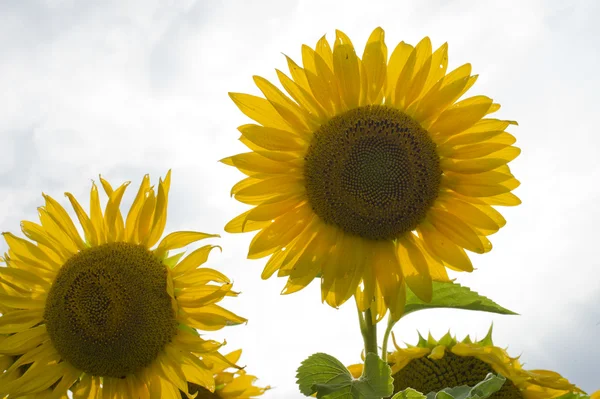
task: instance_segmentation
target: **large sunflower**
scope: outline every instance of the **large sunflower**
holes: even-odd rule
[[[261,395],[270,388],[269,386],[262,388],[253,385],[257,378],[256,376],[246,374],[245,370],[231,368],[231,364],[237,364],[243,350],[240,349],[225,355],[227,362],[221,361],[215,362],[211,369],[215,379],[216,387],[214,392],[210,392],[206,388],[200,387],[194,384],[190,384],[190,393],[198,393],[197,399],[250,399]]]
[[[426,394],[431,392],[463,385],[474,386],[485,378],[489,372],[504,376],[507,380],[499,391],[493,394],[489,399],[551,399],[570,392],[583,393],[580,389],[556,372],[545,370],[525,370],[517,358],[511,358],[504,349],[494,346],[492,339],[492,328],[483,340],[473,342],[468,335],[461,343],[448,333],[438,341],[429,335],[427,340],[420,335],[416,346],[409,345],[405,348],[399,347],[394,340],[396,351],[389,354],[388,359],[394,380],[394,394],[409,387]],[[357,378],[362,374],[362,364],[349,366],[349,370]]]
[[[103,214],[96,185],[92,185],[89,217],[71,193],[66,193],[84,232],[83,239],[67,212],[56,200],[45,194],[45,206],[39,208],[40,224],[23,220],[21,227],[28,240],[9,233],[3,234],[9,248],[4,258],[7,267],[0,267],[0,306],[3,310],[0,322],[0,361],[6,371],[0,375],[0,397],[63,397],[70,388],[76,398],[180,398],[180,390],[188,396],[188,381],[214,391],[215,383],[210,367],[213,363],[227,361],[218,351],[222,343],[200,338],[196,330],[217,330],[227,325],[243,323],[244,319],[217,305],[223,297],[236,295],[228,278],[216,270],[201,267],[215,246],[207,245],[195,250],[182,259],[183,252],[169,256],[168,252],[214,235],[190,231],[173,232],[159,241],[166,224],[170,171],[155,191],[146,175],[125,220],[118,209],[128,182],[114,190],[106,180],[100,179],[109,200]]]
[[[287,57],[291,78],[277,69],[278,79],[288,95],[263,78],[255,76],[254,81],[267,99],[246,94],[230,93],[232,99],[242,112],[259,124],[240,125],[241,141],[253,151],[226,158],[222,162],[235,167],[248,176],[233,187],[231,192],[237,200],[255,207],[230,221],[225,230],[234,233],[260,230],[250,244],[248,258],[271,256],[261,276],[266,279],[276,272],[289,278],[283,294],[301,290],[317,276],[321,276],[322,299],[337,307],[356,293],[360,310],[366,310],[375,298],[383,298],[384,307],[397,317],[403,309],[405,283],[423,300],[430,300],[432,293],[431,279],[448,280],[445,267],[461,271],[472,271],[473,267],[464,249],[477,253],[486,253],[493,247],[487,238],[506,223],[492,205],[515,206],[521,202],[511,191],[519,185],[507,166],[521,151],[513,145],[515,138],[505,130],[513,121],[485,118],[501,107],[482,94],[457,101],[477,80],[468,63],[446,74],[448,60],[446,43],[433,52],[429,38],[424,38],[414,47],[401,41],[388,58],[383,29],[377,27],[368,39],[362,58],[358,57],[350,40],[344,33],[337,31],[333,51],[324,36],[313,49],[302,46],[302,68]]]

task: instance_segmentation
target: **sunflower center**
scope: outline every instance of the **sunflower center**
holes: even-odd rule
[[[315,213],[327,223],[334,225],[348,233],[375,240],[392,239],[417,227],[437,197],[442,173],[435,145],[428,133],[418,123],[399,110],[381,105],[370,105],[350,110],[333,118],[315,132],[307,152],[304,175],[308,199]]]
[[[47,330],[53,344],[61,356],[75,367],[91,375],[115,377],[122,377],[134,373],[151,364],[159,353],[175,334],[177,325],[170,297],[167,292],[167,270],[160,260],[143,246],[119,242],[106,244],[84,250],[70,258],[60,270],[48,295],[45,311]]]
[[[474,357],[462,357],[446,351],[443,358],[436,360],[425,357],[413,360],[393,376],[394,380],[394,393],[398,392],[410,387],[425,394],[434,391],[439,391],[447,387],[451,388],[463,385],[473,386],[482,381],[488,373],[496,373],[490,365]],[[490,396],[490,399],[522,399],[523,396],[518,388],[508,378],[500,390]]]

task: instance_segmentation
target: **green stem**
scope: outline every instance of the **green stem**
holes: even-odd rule
[[[364,344],[365,350],[365,354],[372,353],[377,354],[377,325],[372,323],[372,317],[370,308],[365,311],[361,330],[363,337]],[[362,318],[362,314],[360,317]]]
[[[382,352],[381,359],[385,362],[387,362],[387,348],[390,335],[393,327],[396,323],[391,317],[391,316],[392,315],[388,316],[388,321],[386,329],[384,334],[382,346]]]

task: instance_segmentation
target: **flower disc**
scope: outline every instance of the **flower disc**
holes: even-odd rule
[[[307,196],[315,213],[325,221],[349,233],[373,240],[392,239],[415,228],[425,217],[427,212],[437,197],[442,173],[434,143],[426,131],[415,121],[399,110],[379,105],[371,105],[353,109],[333,118],[315,132],[306,156],[305,178]]]
[[[446,388],[451,388],[465,385],[472,387],[484,380],[487,374],[495,372],[490,365],[474,357],[463,357],[447,352],[442,359],[432,359],[425,357],[413,360],[394,375],[394,392],[398,392],[410,387],[424,393],[436,392]],[[491,395],[490,399],[520,399],[524,397],[511,380],[507,379],[500,390]]]
[[[114,242],[84,250],[70,258],[60,270],[48,295],[45,312],[48,333],[59,354],[74,366],[92,375],[122,377],[135,372],[151,364],[175,334],[177,324],[170,297],[167,292],[167,271],[161,261],[143,246],[122,242]]]

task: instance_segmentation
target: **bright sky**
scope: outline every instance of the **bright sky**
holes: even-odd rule
[[[449,42],[450,69],[469,61],[480,78],[469,94],[485,94],[503,105],[497,117],[517,120],[521,126],[511,129],[523,154],[510,165],[522,185],[516,192],[524,202],[519,208],[501,209],[509,224],[493,237],[494,251],[482,256],[473,256],[476,272],[458,275],[458,281],[522,315],[516,317],[447,310],[421,312],[407,317],[394,330],[399,341],[416,342],[417,330],[439,336],[449,329],[460,337],[470,333],[481,338],[494,321],[495,341],[531,368],[555,369],[589,392],[600,388],[600,271],[596,223],[600,223],[600,165],[596,160],[600,140],[597,135],[598,78],[600,1],[328,1],[324,0],[266,1],[122,1],[29,1],[0,2],[0,110],[0,146],[0,230],[18,232],[20,220],[36,220],[42,190],[66,204],[63,192],[70,191],[87,204],[91,181],[101,174],[115,185],[130,179],[136,187],[147,172],[155,182],[171,168],[173,172],[168,231],[187,229],[221,233],[224,252],[212,254],[208,264],[232,277],[241,295],[226,302],[228,308],[250,319],[248,325],[231,327],[209,336],[227,339],[229,350],[243,347],[242,363],[266,385],[276,386],[264,398],[302,398],[295,385],[295,369],[304,358],[317,351],[327,352],[348,364],[359,361],[362,343],[352,302],[337,310],[321,304],[318,283],[290,296],[279,296],[285,279],[260,280],[264,260],[252,261],[244,259],[252,234],[233,236],[223,232],[223,225],[246,208],[229,197],[229,189],[243,175],[216,161],[243,150],[236,127],[248,121],[227,97],[227,91],[260,94],[251,81],[254,74],[276,81],[275,68],[286,69],[284,53],[299,61],[301,43],[313,45],[324,34],[333,40],[336,27],[349,35],[360,53],[372,29],[382,26],[390,50],[401,40],[414,44],[427,34],[435,47]],[[128,204],[138,187],[130,188]]]

